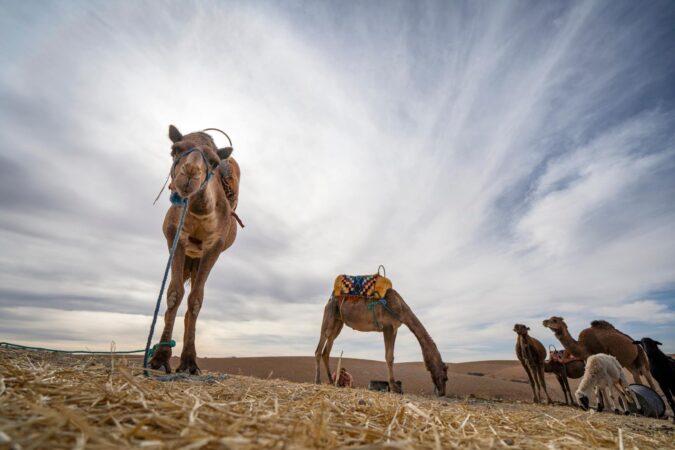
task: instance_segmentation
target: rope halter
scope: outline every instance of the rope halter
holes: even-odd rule
[[[174,157],[174,161],[171,168],[170,173],[171,178],[175,180],[175,169],[180,160],[185,157],[194,152],[199,152],[205,165],[207,172],[205,179],[197,190],[189,195],[192,196],[202,191],[209,181],[213,174],[213,172],[204,151],[198,147],[193,147],[180,153]],[[187,202],[187,197],[185,198],[181,197],[177,192],[172,192],[170,199],[172,204],[180,205]]]

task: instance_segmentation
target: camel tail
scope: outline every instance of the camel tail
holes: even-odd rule
[[[431,365],[434,361],[442,363],[442,359],[439,351],[435,343],[421,322],[400,295],[393,289],[388,289],[386,296],[397,300],[401,310],[398,318],[402,323],[406,325],[415,336],[420,344],[427,369],[431,370]]]

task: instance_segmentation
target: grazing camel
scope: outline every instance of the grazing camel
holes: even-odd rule
[[[417,317],[403,299],[394,289],[389,288],[384,296],[387,311],[383,305],[378,307],[379,301],[362,298],[354,300],[344,296],[331,296],[325,308],[321,330],[321,336],[315,352],[316,364],[315,382],[320,384],[320,360],[323,359],[329,381],[334,382],[331,373],[329,360],[331,349],[344,324],[355,330],[364,332],[375,331],[384,333],[385,357],[387,363],[390,391],[395,392],[401,392],[395,381],[393,370],[394,348],[397,331],[401,324],[405,324],[417,338],[420,344],[426,368],[430,373],[436,395],[440,397],[445,395],[447,376],[447,367],[443,362],[436,345]]]
[[[542,387],[546,395],[548,404],[552,402],[547,391],[544,374],[544,363],[546,356],[546,350],[540,341],[528,335],[528,331],[530,328],[522,324],[515,324],[513,330],[517,335],[517,340],[515,350],[518,358],[528,376],[533,394],[533,403],[539,403],[541,398],[540,393]]]
[[[171,153],[173,160],[170,189],[188,202],[188,209],[175,252],[171,268],[171,277],[167,294],[167,310],[164,317],[165,325],[160,342],[167,342],[171,340],[175,317],[185,292],[184,285],[189,279],[191,287],[185,319],[185,329],[180,364],[177,370],[193,374],[199,372],[196,360],[195,338],[197,317],[203,303],[205,282],[219,255],[234,243],[237,232],[237,222],[234,210],[237,202],[240,170],[235,160],[228,155],[232,148],[218,149],[210,136],[202,131],[183,135],[172,124],[169,128],[169,137],[172,142]],[[182,206],[171,205],[167,211],[163,225],[163,231],[170,249],[178,227]],[[167,373],[171,372],[169,361],[172,352],[170,346],[160,345],[155,352],[149,364],[152,369],[164,368]]]
[[[620,364],[631,372],[635,382],[641,385],[641,375],[645,376],[651,388],[654,389],[654,384],[650,372],[648,359],[644,351],[640,346],[633,344],[633,339],[620,331],[606,321],[598,320],[591,322],[591,327],[581,331],[577,341],[571,337],[564,319],[555,315],[548,319],[543,321],[543,325],[551,329],[557,338],[568,352],[587,361],[589,356],[601,353],[608,354],[616,357]]]
[[[565,351],[560,351],[554,350],[549,352],[550,358],[544,364],[544,373],[553,373],[556,377],[560,385],[564,395],[566,404],[577,405],[574,396],[571,391],[568,380],[569,378],[576,379],[581,378],[584,374],[585,362],[581,359],[577,358]]]

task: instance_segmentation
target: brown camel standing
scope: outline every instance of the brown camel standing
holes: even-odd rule
[[[169,137],[173,143],[171,153],[173,160],[171,189],[188,201],[188,210],[175,252],[171,268],[171,277],[167,294],[167,310],[164,317],[165,325],[161,338],[162,343],[171,340],[175,317],[184,295],[184,285],[189,279],[191,287],[185,319],[185,330],[180,364],[177,371],[185,371],[192,374],[200,372],[196,362],[195,338],[196,322],[204,297],[204,287],[209,274],[220,254],[233,244],[238,229],[233,208],[237,202],[240,170],[235,160],[229,156],[230,149],[218,149],[210,136],[203,132],[195,132],[183,136],[172,124],[169,128]],[[178,227],[182,206],[172,205],[167,211],[163,226],[164,234],[170,249]],[[170,374],[169,360],[172,352],[170,346],[159,346],[149,364],[152,369],[164,368]],[[225,158],[221,161],[219,154]]]
[[[580,378],[584,375],[585,365],[584,361],[571,355],[566,351],[550,351],[550,360],[544,361],[544,373],[553,373],[556,377],[560,385],[564,395],[566,404],[571,404],[576,406],[576,401],[574,396],[571,391],[568,381],[569,378],[576,379]]]
[[[566,324],[561,317],[554,316],[542,322],[544,326],[550,328],[567,351],[577,357],[585,360],[592,355],[602,353],[614,356],[622,366],[630,371],[636,383],[641,384],[641,375],[645,376],[651,388],[654,389],[654,384],[650,372],[648,359],[640,346],[633,344],[633,339],[618,330],[608,322],[600,320],[591,322],[591,327],[582,330],[577,340],[573,339],[569,332]]]
[[[542,387],[547,397],[547,402],[551,404],[551,400],[547,391],[544,373],[544,363],[546,356],[546,351],[544,346],[535,338],[528,335],[529,327],[521,324],[515,324],[513,330],[517,335],[517,340],[515,350],[518,358],[528,376],[533,393],[533,403],[539,403],[541,397],[540,392]]]
[[[316,366],[315,382],[320,384],[320,360],[323,359],[329,381],[333,383],[329,360],[331,349],[344,324],[355,330],[365,332],[375,331],[384,333],[385,357],[387,363],[390,391],[395,392],[400,392],[395,380],[393,371],[394,349],[397,330],[404,323],[416,337],[420,344],[426,368],[430,373],[436,395],[444,397],[447,379],[447,367],[443,362],[439,351],[435,343],[419,320],[402,298],[395,290],[390,288],[386,292],[384,299],[389,312],[382,304],[378,305],[379,301],[366,299],[349,300],[343,296],[331,296],[325,308],[321,330],[321,336],[315,352]]]

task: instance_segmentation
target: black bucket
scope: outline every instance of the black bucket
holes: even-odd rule
[[[649,387],[641,384],[632,384],[627,388],[634,392],[642,408],[642,413],[640,413],[636,410],[635,406],[631,404],[630,407],[632,413],[640,414],[647,417],[660,418],[665,415],[666,408],[665,404],[660,395]]]
[[[372,380],[368,384],[368,389],[373,391],[388,392],[390,391],[390,387],[388,381]],[[400,393],[402,393],[402,384],[400,380],[395,381],[395,382],[399,389]]]

